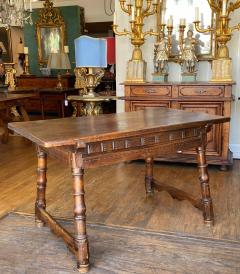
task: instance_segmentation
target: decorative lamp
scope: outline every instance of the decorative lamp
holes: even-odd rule
[[[47,67],[51,69],[63,70],[67,70],[71,69],[71,67],[69,59],[67,54],[65,53],[51,53],[48,60],[48,63]],[[58,82],[56,87],[57,89],[61,89],[63,88],[62,86],[61,75],[59,71],[58,76]]]
[[[69,47],[70,46],[66,45],[64,47],[64,52],[68,57],[69,59],[68,53],[69,55]],[[68,69],[67,68],[66,75],[70,75],[70,73]]]
[[[103,68],[107,67],[107,43],[106,39],[100,38],[94,38],[87,36],[81,36],[75,40],[75,51],[76,67],[79,68],[79,72],[82,78],[84,78],[86,82],[86,87],[88,91],[87,96],[94,97],[98,95],[93,91],[99,83],[104,74]],[[88,67],[88,72],[86,71]]]

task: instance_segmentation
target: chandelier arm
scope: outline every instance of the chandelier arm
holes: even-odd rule
[[[113,25],[113,30],[116,35],[120,36],[124,36],[128,35],[131,36],[131,32],[126,30],[125,28],[123,31],[118,31],[118,25]]]
[[[152,11],[149,12],[149,11],[143,14],[144,17],[147,17],[155,14],[156,13],[157,13],[158,8],[158,4],[153,4],[153,6],[154,6]]]
[[[128,5],[128,8],[125,7],[125,2],[127,1],[123,0],[119,0],[121,8],[124,12],[130,15],[131,15],[131,10],[130,9],[131,5]]]
[[[195,30],[196,28],[197,32],[202,33],[204,34],[205,32],[205,34],[210,33],[215,31],[215,29],[210,27],[209,25],[206,29],[203,29],[199,27],[200,21],[196,21],[194,22],[193,22],[195,26]]]
[[[238,0],[234,3],[230,2],[229,6],[227,10],[228,14],[230,14],[232,12],[236,9],[240,8],[240,0]]]
[[[153,29],[150,29],[150,30],[143,33],[143,35],[144,37],[148,35],[153,36],[159,36],[159,33],[158,32],[154,32]]]
[[[143,12],[143,16],[145,16],[149,11],[151,7],[151,3],[152,1],[151,0],[147,0],[147,4],[146,8]]]
[[[207,0],[212,10],[216,12],[220,12],[220,6],[218,6],[216,5],[214,0]]]
[[[240,30],[240,23],[232,27],[230,27],[231,33],[235,30]]]

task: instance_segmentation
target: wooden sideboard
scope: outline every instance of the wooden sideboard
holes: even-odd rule
[[[45,77],[41,76],[36,76],[32,75],[28,76],[20,75],[22,76],[17,77],[17,86],[20,88],[54,88],[57,86],[57,82],[58,82],[57,76],[49,76]],[[62,84],[64,88],[70,88],[74,87],[75,81],[75,76],[73,75],[63,75],[62,78]]]
[[[65,105],[67,96],[72,95],[77,95],[79,90],[74,88],[75,80],[75,75],[63,75],[62,80],[63,90],[57,90],[56,88],[58,80],[56,76],[42,77],[44,76],[23,76],[17,77],[17,87],[14,93],[28,93],[34,92],[36,95],[36,97],[29,100],[29,101],[26,105],[26,110],[33,114],[41,114],[41,118],[44,119],[46,114],[56,114],[60,117],[70,116],[72,114],[72,110],[71,106]]]
[[[133,111],[149,107],[164,107],[195,112],[205,112],[211,114],[222,115],[227,117],[231,117],[232,84],[201,82],[197,82],[193,83],[143,83],[139,84],[135,83],[124,83],[125,95],[123,98],[125,101],[125,111]],[[230,123],[223,123],[225,124],[214,125],[213,129],[208,133],[207,158],[209,164],[213,164],[220,165],[222,170],[226,169],[227,166],[232,164],[232,154],[229,149],[229,139]],[[177,162],[185,162],[187,163],[196,162],[196,151],[188,150],[190,151],[181,151],[175,155],[167,155],[164,157],[157,158],[156,160]]]

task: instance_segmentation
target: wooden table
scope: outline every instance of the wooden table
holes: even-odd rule
[[[28,115],[24,107],[28,100],[35,96],[32,94],[10,94],[6,92],[1,92],[0,95],[0,141],[5,144],[8,140],[8,134],[9,136],[8,128],[7,126],[8,122],[12,121],[12,116],[11,112],[13,107],[17,107],[19,112],[20,116],[19,118],[24,121],[28,121],[29,119]]]
[[[68,105],[67,96],[72,95],[78,95],[79,91],[79,89],[67,87],[62,89],[50,88],[37,88],[31,87],[33,88],[17,88],[11,92],[14,93],[18,93],[16,94],[26,93],[28,92],[36,94],[36,97],[32,99],[26,107],[26,109],[30,112],[41,112],[41,118],[45,120],[46,113],[49,112],[54,112],[58,113],[58,118],[63,118],[71,115],[69,106]]]
[[[86,230],[86,208],[84,194],[84,169],[107,165],[141,158],[146,159],[146,167],[145,186],[147,194],[152,195],[155,189],[159,191],[167,190],[172,197],[181,200],[187,200],[203,212],[203,219],[206,224],[213,224],[214,218],[213,210],[205,152],[207,133],[211,128],[213,124],[228,122],[230,118],[202,113],[194,113],[178,110],[159,108],[150,108],[145,110],[127,113],[103,115],[92,117],[82,117],[20,123],[10,123],[9,128],[30,140],[37,145],[38,164],[37,195],[35,210],[36,220],[39,225],[47,224],[55,234],[62,237],[72,252],[76,255],[79,272],[86,272],[89,268],[89,255],[88,240]],[[73,185],[74,213],[75,233],[73,237],[46,211],[45,191],[46,193],[47,154],[52,155],[72,167]],[[153,159],[157,156],[178,152],[191,148],[196,148],[199,172],[199,176],[202,198],[198,200],[182,191],[162,183],[158,183],[153,176]]]

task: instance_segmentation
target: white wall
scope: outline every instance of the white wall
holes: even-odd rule
[[[60,6],[68,6],[77,5],[83,7],[85,10],[85,18],[86,22],[104,22],[113,20],[113,16],[109,16],[105,14],[104,7],[104,0],[53,0],[54,5],[55,7]],[[38,1],[33,3],[33,7],[36,8],[40,8],[43,6],[43,2]],[[106,0],[107,5],[108,9],[107,10],[109,14],[109,7],[111,0]],[[112,0],[113,4],[114,6],[114,0]]]
[[[233,89],[233,93],[236,99],[232,105],[231,127],[230,136],[230,147],[234,154],[234,158],[240,158],[240,103],[237,99],[240,95],[240,31],[236,31],[231,42],[229,43],[230,53],[233,60],[233,79],[237,82]],[[116,58],[117,96],[124,96],[124,87],[119,83],[123,83],[126,78],[126,71],[127,61],[131,58],[132,48],[129,39],[130,38],[117,36],[116,41]],[[148,36],[146,42],[142,48],[145,61],[147,61],[147,81],[151,81],[152,77],[151,74],[153,71],[153,46],[155,39]],[[208,81],[211,77],[211,64],[208,62],[199,62],[198,81]],[[122,12],[118,1],[116,0],[117,21],[121,28],[121,29],[125,28],[129,29],[128,16]],[[169,81],[181,81],[181,75],[180,66],[175,63],[170,63],[169,68]],[[156,27],[156,24],[154,16],[147,18],[145,28],[146,30],[151,27]],[[232,24],[240,23],[240,9],[233,14]],[[119,100],[117,106],[118,112],[124,112],[124,102]]]

